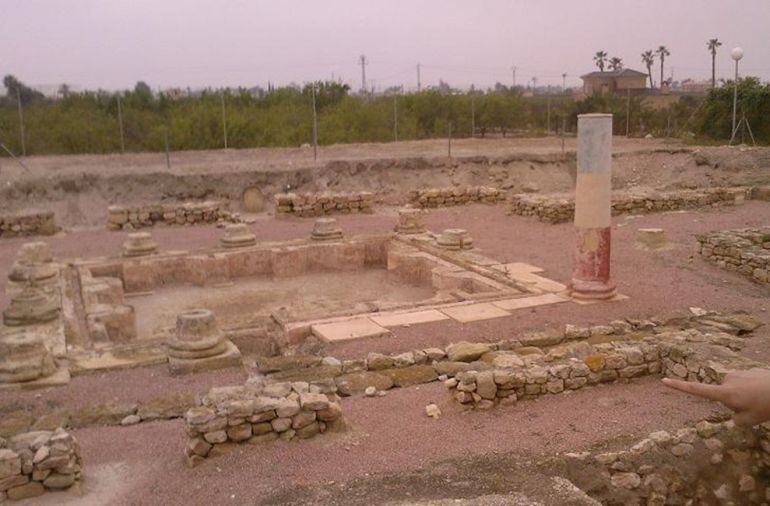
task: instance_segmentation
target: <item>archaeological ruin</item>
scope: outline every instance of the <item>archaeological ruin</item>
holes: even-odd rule
[[[612,137],[612,115],[580,115],[576,139],[511,139],[458,139],[447,154],[445,144],[417,140],[411,148],[380,153],[371,146],[323,147],[317,161],[305,149],[208,157],[205,168],[194,153],[178,153],[178,168],[137,164],[134,173],[97,156],[103,173],[64,159],[53,173],[35,158],[0,190],[0,315],[0,502],[30,498],[49,503],[140,504],[212,503],[255,504],[766,504],[770,495],[770,424],[737,425],[724,405],[668,389],[663,378],[717,386],[737,371],[770,370],[768,148],[674,146],[655,140]],[[27,206],[44,202],[44,212]]]

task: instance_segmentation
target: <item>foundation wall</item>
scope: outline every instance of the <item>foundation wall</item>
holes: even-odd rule
[[[746,188],[715,188],[713,189],[658,193],[641,195],[627,194],[616,194],[612,196],[612,215],[639,214],[697,208],[718,205],[733,205],[736,200],[747,197],[750,193]],[[515,215],[536,217],[541,221],[553,224],[566,222],[574,220],[575,203],[573,197],[547,196],[536,196],[524,194],[512,195],[509,204],[509,214]]]
[[[261,389],[250,386],[214,388],[203,399],[203,406],[189,409],[185,415],[185,426],[188,439],[185,451],[189,466],[193,466],[208,458],[226,452],[232,445],[240,443],[258,444],[279,440],[307,439],[330,430],[344,429],[341,406],[334,392],[324,393],[324,389],[301,382],[273,384]]]
[[[0,499],[7,498],[12,500],[30,498],[42,495],[46,491],[66,489],[81,479],[82,465],[78,443],[72,435],[60,428],[54,431],[38,431],[25,433],[14,436],[7,441],[3,440],[0,446]]]
[[[697,236],[697,250],[707,260],[725,269],[738,272],[761,284],[770,285],[770,227],[756,229],[740,229],[723,231]]]
[[[109,207],[109,217],[107,226],[109,230],[134,229],[154,226],[158,224],[173,225],[187,225],[208,224],[220,222],[230,222],[234,223],[239,221],[237,214],[230,212],[228,201],[205,201],[203,202],[193,202],[136,206],[127,206],[115,205]]]
[[[736,427],[732,421],[716,422],[704,420],[674,432],[656,431],[629,447],[619,451],[572,453],[565,455],[565,476],[589,495],[605,504],[765,504],[768,484],[766,474],[770,458],[770,440],[766,425],[750,428]]]
[[[367,213],[373,212],[374,196],[371,192],[336,193],[278,193],[274,197],[276,215],[295,215],[301,217],[308,217],[334,214]]]
[[[408,202],[414,207],[427,208],[433,208],[449,206],[462,205],[470,203],[484,203],[493,204],[505,201],[506,195],[504,191],[493,187],[477,186],[470,187],[453,187],[435,188],[412,190],[407,193]]]
[[[44,211],[31,211],[19,213],[0,215],[0,238],[5,238],[42,235],[49,236],[56,233],[61,229],[56,225],[54,211],[42,210]]]

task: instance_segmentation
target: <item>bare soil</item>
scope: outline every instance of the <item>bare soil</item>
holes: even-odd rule
[[[487,412],[460,413],[439,383],[392,390],[385,396],[343,398],[343,408],[351,430],[296,443],[244,447],[192,469],[186,468],[182,454],[185,438],[182,420],[145,423],[129,427],[91,427],[74,431],[82,446],[85,469],[82,498],[71,492],[35,499],[30,504],[252,504],[352,504],[411,503],[490,496],[489,504],[503,504],[522,494],[550,504],[544,471],[537,462],[564,451],[578,451],[595,446],[612,448],[658,429],[677,429],[694,420],[726,414],[720,406],[667,389],[655,377],[546,397]],[[770,363],[770,289],[703,261],[694,251],[695,233],[770,224],[770,202],[750,201],[734,207],[613,218],[613,276],[627,300],[593,305],[561,304],[518,311],[509,317],[463,324],[450,320],[395,329],[392,337],[334,344],[324,351],[339,358],[358,358],[371,351],[394,352],[460,341],[492,341],[514,337],[526,331],[572,324],[603,324],[617,318],[646,317],[695,306],[723,311],[747,310],[766,323],[748,339],[744,355]],[[572,224],[546,225],[533,219],[505,215],[504,206],[474,205],[429,211],[425,220],[432,231],[453,227],[466,228],[484,254],[503,262],[525,262],[544,268],[546,277],[565,283],[571,278]],[[0,411],[22,407],[38,413],[111,401],[138,402],[172,391],[203,392],[214,386],[242,383],[245,373],[235,369],[171,378],[165,366],[75,377],[67,387],[25,393],[0,392]],[[615,161],[639,159],[616,173],[625,185],[669,185],[704,184],[755,179],[768,181],[766,151],[743,151],[712,147],[710,166],[698,165],[690,153],[620,155]],[[48,240],[58,258],[117,254],[126,234],[99,229],[69,230]],[[158,227],[151,231],[163,250],[193,249],[215,245],[222,231],[212,226]],[[280,240],[309,236],[313,219],[275,219],[263,214],[250,227],[260,240]],[[396,224],[394,208],[379,207],[375,215],[343,215],[336,218],[346,233],[383,232]],[[638,248],[633,240],[637,228],[663,227],[672,247],[658,252]],[[486,154],[513,149],[554,151],[554,139],[525,143],[521,141],[466,141],[488,146],[478,150]],[[0,278],[4,280],[19,246],[28,239],[0,240]],[[435,169],[451,182],[453,175],[487,185],[477,163],[467,167]],[[424,406],[435,401],[444,413],[437,421],[424,416]],[[566,188],[572,183],[568,163],[542,180],[559,173]],[[409,144],[409,149],[438,151],[441,144],[434,142]],[[547,172],[526,166],[516,170],[517,181],[524,181],[522,174]],[[340,147],[339,153],[354,157],[358,147]],[[364,187],[377,179],[348,177]],[[630,141],[630,150],[649,141]],[[60,170],[78,170],[74,161]],[[224,152],[224,156],[242,157],[248,154]],[[0,293],[0,308],[8,303]]]

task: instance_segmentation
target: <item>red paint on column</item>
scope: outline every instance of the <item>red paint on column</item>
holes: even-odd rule
[[[609,226],[602,228],[578,228],[572,281],[570,287],[572,296],[579,299],[599,300],[612,298],[616,293],[615,285],[610,279],[611,231]]]

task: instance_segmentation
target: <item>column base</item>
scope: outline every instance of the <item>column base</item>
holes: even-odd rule
[[[597,280],[575,280],[573,279],[569,287],[569,293],[571,297],[581,300],[606,300],[615,297],[617,293],[615,284],[611,281],[604,282]]]

